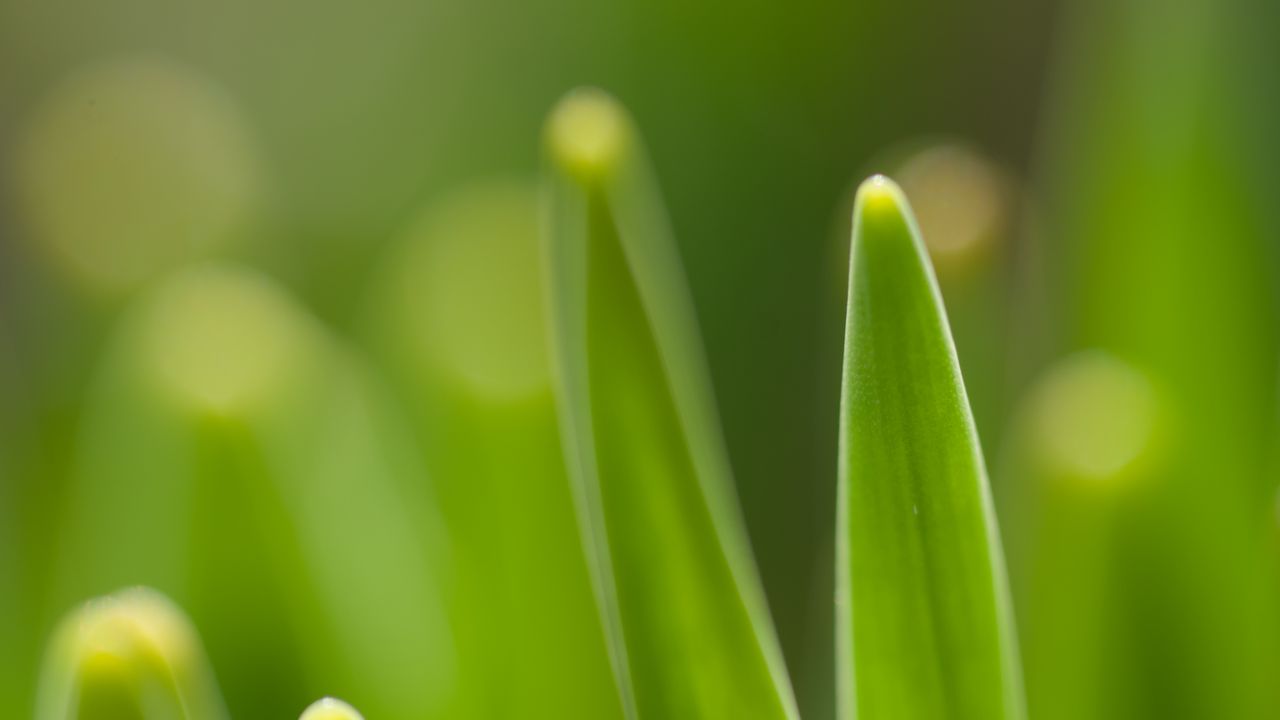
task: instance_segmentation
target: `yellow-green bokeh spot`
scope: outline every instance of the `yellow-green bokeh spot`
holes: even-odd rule
[[[546,129],[546,144],[559,169],[584,182],[604,181],[617,170],[634,143],[634,130],[627,112],[616,99],[601,90],[593,88],[579,88],[562,99],[549,118]]]
[[[161,56],[144,55],[101,61],[77,70],[55,86],[37,105],[17,135],[13,171],[23,218],[34,241],[71,277],[96,292],[114,293],[132,288],[161,271],[228,246],[242,236],[259,198],[262,182],[258,159],[248,126],[233,98],[196,71]]]
[[[1038,385],[1032,400],[1030,420],[1037,461],[1046,475],[1089,483],[1105,483],[1139,475],[1150,464],[1157,445],[1160,415],[1157,395],[1153,385],[1143,373],[1111,355],[1100,351],[1079,353],[1054,366]]]
[[[494,180],[460,189],[426,207],[403,233],[384,275],[385,311],[396,315],[385,320],[397,333],[396,340],[414,362],[459,385],[463,392],[491,402],[517,402],[550,390],[543,306],[544,292],[537,234],[537,191],[532,181]]]
[[[1149,560],[1130,550],[1163,485],[1168,407],[1148,373],[1104,350],[1093,349],[1072,354],[1050,366],[1034,384],[1014,424],[1013,443],[1005,472],[1004,500],[1011,513],[1006,529],[1026,674],[1029,712],[1041,720],[1143,716],[1134,701],[1141,696],[1141,643],[1133,631],[1138,611],[1133,603],[1146,583],[1142,568]]]
[[[280,399],[281,392],[297,381],[301,369],[312,367],[323,341],[313,320],[268,278],[253,271],[232,266],[210,265],[186,269],[166,279],[152,294],[146,306],[141,339],[146,374],[167,398],[193,415],[246,416]]]

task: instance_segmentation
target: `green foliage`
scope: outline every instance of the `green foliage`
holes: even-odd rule
[[[562,457],[548,364],[536,184],[529,180],[504,178],[477,182],[430,203],[398,236],[372,286],[370,323],[379,357],[398,388],[413,421],[414,439],[448,533],[450,553],[446,591],[451,628],[458,650],[458,699],[448,717],[605,720],[622,717],[601,627],[594,619],[594,602]]]
[[[1136,499],[1110,511],[1118,534],[1099,558],[1114,567],[1114,596],[1107,607],[1120,631],[1110,633],[1093,664],[1121,658],[1126,680],[1101,686],[1096,696],[1082,691],[1028,699],[1034,712],[1072,698],[1086,705],[1064,709],[1074,717],[1273,717],[1280,702],[1275,538],[1276,369],[1280,364],[1280,305],[1277,301],[1275,201],[1252,182],[1263,139],[1247,109],[1259,83],[1249,80],[1249,49],[1232,28],[1250,17],[1241,3],[1190,0],[1154,17],[1144,1],[1086,2],[1072,8],[1057,103],[1044,141],[1047,225],[1057,306],[1055,349],[1061,353],[1099,350],[1138,368],[1161,393],[1161,423],[1168,427],[1167,456]],[[1064,606],[1061,613],[1028,615],[1027,622],[1052,626],[1083,621]],[[1053,664],[1028,669],[1051,686],[1056,675]],[[1062,518],[1072,505],[1050,499],[1045,512]],[[1108,398],[1097,414],[1115,415],[1118,398]],[[1009,477],[1010,484],[1032,482],[1033,477]]]
[[[453,668],[453,648],[440,603],[436,571],[445,564],[436,519],[416,486],[423,476],[401,446],[403,433],[364,367],[285,292],[260,274],[228,264],[185,269],[154,288],[120,324],[88,404],[67,499],[67,528],[57,562],[55,595],[64,603],[140,582],[178,598],[202,625],[213,659],[239,658],[219,669],[238,691],[227,695],[233,709],[260,704],[280,714],[331,687],[388,717],[419,718],[441,705]]]
[[[291,716],[322,692],[339,695],[379,720],[1267,720],[1280,709],[1280,416],[1275,2],[1088,0],[1055,3],[36,3],[0,7],[0,710],[36,720],[264,720]],[[877,177],[857,195],[852,243],[822,255],[851,168],[888,171],[902,186]],[[626,109],[595,89],[572,92],[545,118],[546,101],[585,75],[618,88],[648,121],[654,168]],[[303,720],[363,720],[352,705],[326,697]],[[847,306],[814,285],[849,268]]]

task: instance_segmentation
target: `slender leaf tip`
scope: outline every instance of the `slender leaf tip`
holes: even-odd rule
[[[859,187],[855,196],[854,211],[855,221],[883,223],[881,222],[904,222],[907,216],[905,208],[909,207],[905,195],[896,182],[881,174],[876,174],[863,181]]]
[[[549,116],[546,128],[546,142],[553,162],[571,175],[581,180],[599,179],[610,174],[616,168],[630,132],[630,120],[627,112],[615,98],[600,89],[588,87],[573,90],[560,100]]]
[[[362,715],[349,704],[331,697],[326,697],[315,702],[302,713],[299,720],[364,720]]]
[[[837,553],[838,717],[1023,717],[1020,674],[999,544],[983,464],[936,279],[906,195],[891,179],[876,174],[862,183],[855,194],[841,412]]]

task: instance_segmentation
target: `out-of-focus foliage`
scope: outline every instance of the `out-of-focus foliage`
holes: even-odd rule
[[[473,183],[425,207],[400,233],[372,280],[368,323],[373,345],[415,421],[415,437],[450,536],[452,580],[448,601],[459,654],[460,708],[470,717],[621,717],[600,625],[592,620],[595,610],[561,454],[552,397],[543,308],[543,270],[539,251],[537,190],[531,179],[503,178]]]
[[[654,301],[623,258],[595,284],[594,321],[610,410],[625,418],[622,447],[648,447],[628,429],[684,373],[662,365],[672,352],[706,358],[691,400],[717,421],[659,434],[700,448],[711,432],[745,520],[727,545],[750,596],[753,627],[781,646],[767,682],[742,690],[795,697],[804,718],[834,716],[835,520],[841,354],[852,181],[878,171],[896,176],[915,210],[940,286],[1004,530],[1032,717],[1270,717],[1276,715],[1279,431],[1280,141],[1276,3],[1242,0],[941,3],[515,0],[181,3],[0,0],[0,708],[31,716],[46,646],[63,616],[92,596],[147,582],[192,614],[232,718],[291,718],[315,698],[333,693],[374,717],[621,717],[629,706],[619,693],[580,532],[556,416],[539,234],[540,140],[545,115],[569,87],[603,86],[626,103],[646,138],[682,280]],[[649,515],[630,506],[614,512],[654,549],[671,548],[695,523],[645,536]],[[699,327],[675,348],[633,328]],[[692,614],[701,598],[672,590],[661,607]],[[692,673],[715,674],[701,659],[673,656]]]
[[[403,429],[364,367],[277,287],[256,272],[216,265],[183,270],[150,292],[119,328],[84,413],[51,592],[55,605],[136,583],[153,586],[180,600],[204,631],[233,708],[254,705],[280,713],[294,712],[305,700],[333,689],[388,717],[421,717],[447,707],[454,670],[454,644],[442,611],[441,586],[448,550]]]
[[[90,601],[64,619],[52,641],[41,678],[35,717],[39,720],[146,720],[150,718],[184,718],[192,720],[226,720],[228,716],[197,633],[188,618],[165,597],[153,591],[137,588]]]
[[[1044,149],[1046,254],[1053,258],[1055,345],[1066,350],[1098,349],[1133,367],[1121,373],[1100,368],[1065,380],[1075,391],[1056,402],[1063,425],[1040,430],[1064,435],[1109,432],[1091,441],[1076,483],[1123,484],[1122,471],[1146,475],[1139,488],[1050,488],[1042,494],[1044,531],[1027,569],[1042,578],[1039,599],[1027,598],[1026,622],[1033,711],[1059,717],[1268,717],[1280,704],[1275,554],[1278,327],[1276,200],[1257,193],[1254,155],[1266,152],[1270,141],[1251,133],[1254,68],[1247,38],[1237,26],[1244,5],[1189,1],[1153,18],[1144,2],[1097,2],[1074,7],[1061,53],[1060,92],[1050,104]],[[1056,565],[1077,561],[1095,565],[1081,587],[1108,593],[1074,606],[1043,596]],[[1160,466],[1131,469],[1111,457],[1114,443],[1140,455],[1147,424],[1168,433]],[[1107,633],[1086,658],[1057,645],[1064,626]],[[1034,482],[1035,473],[1018,472],[1008,482]],[[1076,553],[1057,546],[1075,537],[1082,543]],[[1009,514],[1035,511],[1011,503]]]

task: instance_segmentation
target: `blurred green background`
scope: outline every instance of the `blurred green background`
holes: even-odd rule
[[[833,715],[831,565],[838,387],[851,187],[871,171],[893,174],[911,199],[934,257],[995,489],[1015,593],[1033,717],[1276,717],[1280,650],[1276,510],[1280,154],[1275,3],[1245,0],[1038,2],[622,2],[478,0],[170,3],[0,0],[0,706],[28,715],[43,647],[57,619],[78,601],[138,582],[156,586],[192,613],[234,718],[289,717],[326,692],[352,700],[371,717],[618,717],[565,479],[545,357],[537,210],[540,124],[558,97],[579,84],[605,87],[631,108],[652,155],[687,271],[750,537],[804,716]]]

